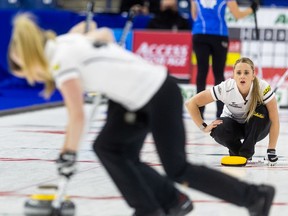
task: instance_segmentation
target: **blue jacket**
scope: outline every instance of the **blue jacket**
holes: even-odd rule
[[[227,25],[225,19],[225,14],[227,3],[229,1],[234,1],[236,0],[194,0],[192,1],[196,2],[197,8],[197,17],[195,21],[194,22],[192,32],[194,34],[208,34],[224,36],[228,36],[228,30]]]

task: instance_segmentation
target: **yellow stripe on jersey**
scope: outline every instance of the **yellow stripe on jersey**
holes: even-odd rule
[[[60,69],[60,65],[58,64],[54,65],[53,68],[52,66],[53,70],[55,70],[55,71]]]
[[[263,92],[263,96],[265,96],[271,89],[270,85],[268,86],[267,86]]]

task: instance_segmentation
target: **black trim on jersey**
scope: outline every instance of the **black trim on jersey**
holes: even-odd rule
[[[274,93],[273,91],[271,95],[270,95],[265,99],[262,101],[264,102],[270,98],[270,97],[274,95]]]
[[[217,96],[215,91],[215,87],[213,87],[213,92],[216,99],[219,100]]]
[[[56,79],[57,79],[62,76],[66,75],[68,73],[75,72],[79,73],[79,71],[75,68],[70,68],[65,70],[64,70],[60,72],[56,75]]]
[[[83,61],[83,65],[87,65],[95,61],[96,62],[102,61],[109,62],[127,62],[131,63],[130,59],[129,61],[128,61],[124,59],[113,58],[109,57],[105,57],[101,56],[102,57],[94,57],[87,59]]]
[[[98,48],[102,47],[107,46],[107,42],[100,41],[96,41],[93,43],[93,47]]]

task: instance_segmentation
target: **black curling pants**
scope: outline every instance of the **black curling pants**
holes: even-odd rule
[[[162,176],[152,168],[140,160],[139,155],[147,134],[152,131],[154,137],[158,138],[158,136],[164,132],[168,137],[171,130],[178,130],[176,126],[177,124],[178,116],[171,115],[167,120],[161,118],[161,113],[169,113],[173,114],[174,104],[180,104],[182,99],[177,86],[171,77],[168,77],[162,87],[149,103],[141,109],[134,112],[130,112],[121,105],[110,100],[108,108],[107,120],[103,129],[94,143],[94,150],[129,205],[135,209],[137,216],[146,215],[160,208],[166,211],[177,203],[177,199],[179,195],[179,191],[174,187],[174,183],[164,176]],[[169,94],[166,97],[158,96],[162,91],[168,89],[172,96],[172,100],[168,103],[172,103],[168,107],[160,106],[161,101],[167,101]],[[164,127],[167,121],[174,125],[174,128]],[[178,101],[175,101],[173,97],[175,89]],[[177,151],[178,146],[174,145],[172,151]],[[173,137],[173,145],[178,137]],[[133,122],[133,115],[135,119]]]
[[[172,78],[168,77],[164,84],[147,105],[141,109],[135,112],[136,118],[134,122],[125,120],[129,112],[119,104],[111,101],[109,103],[107,122],[103,129],[94,143],[94,150],[115,183],[130,206],[136,209],[136,215],[145,215],[161,207],[165,210],[172,206],[179,192],[174,188],[172,183],[168,179],[201,191],[241,206],[247,206],[255,197],[255,186],[249,185],[234,178],[212,169],[203,166],[193,165],[187,162],[185,150],[185,134],[182,114],[183,108],[182,97],[178,87]],[[168,178],[164,178],[153,169],[144,163],[139,158],[139,154],[145,137],[148,132],[152,132],[158,154]]]
[[[227,36],[210,35],[202,34],[193,35],[193,48],[196,55],[197,63],[197,76],[196,81],[197,93],[198,93],[206,89],[206,85],[207,77],[209,70],[209,56],[213,57],[212,58],[212,69],[214,77],[214,84],[216,85],[221,83],[224,79],[224,73],[227,55],[228,49],[229,40]],[[223,104],[221,101],[217,101],[217,111],[216,116],[220,118],[223,108]],[[203,118],[204,107],[200,107],[200,111]]]
[[[223,123],[212,130],[211,135],[215,140],[215,141],[229,149],[230,155],[243,156],[247,158],[252,157],[255,151],[255,146],[257,142],[263,139],[268,135],[270,128],[271,123],[269,118],[269,114],[267,109],[265,105],[261,105],[256,108],[256,113],[247,123],[241,124],[232,119],[228,117],[221,117]],[[241,139],[244,139],[242,144]]]

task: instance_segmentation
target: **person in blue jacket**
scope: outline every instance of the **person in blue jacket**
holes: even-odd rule
[[[209,56],[212,55],[212,66],[215,83],[216,85],[224,81],[224,72],[229,43],[228,30],[225,19],[225,15],[226,7],[228,7],[233,16],[237,19],[245,17],[256,11],[258,7],[257,3],[253,1],[250,7],[240,11],[236,0],[191,0],[191,9],[192,17],[194,22],[192,31],[193,37],[193,47],[197,61],[197,76],[196,80],[197,92],[198,93],[206,89],[206,81],[209,69]],[[223,107],[223,103],[217,100],[217,110],[216,117],[220,117]],[[203,117],[205,106],[199,108],[202,117]]]

